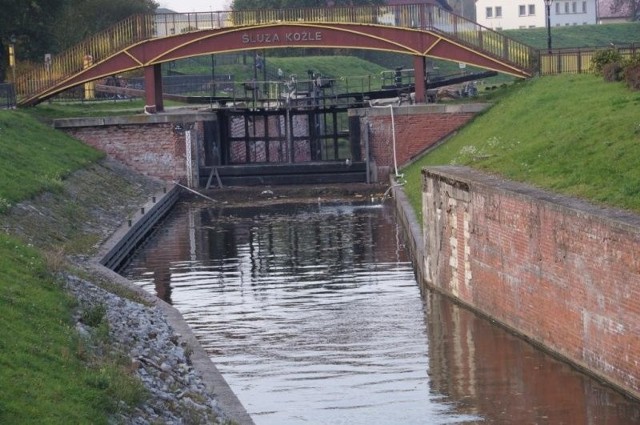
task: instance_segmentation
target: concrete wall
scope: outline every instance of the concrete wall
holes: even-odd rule
[[[584,202],[548,193],[521,184],[505,181],[462,167],[435,167],[423,170],[424,262],[421,266],[427,285],[454,298],[560,356],[582,369],[605,380],[636,398],[640,397],[640,257],[636,255],[640,240],[640,217],[616,210],[599,208]]]
[[[378,107],[349,110],[350,117],[356,115],[360,117],[363,157],[366,149],[368,143],[371,158],[377,171],[377,181],[387,181],[389,174],[394,172],[394,167],[405,165],[429,148],[437,144],[467,123],[478,113],[486,109],[489,105],[483,104],[458,104],[454,105],[440,104],[429,104],[425,105],[408,105],[388,107]],[[395,129],[395,162],[394,157],[394,127]]]
[[[188,130],[191,134],[191,164],[192,176],[196,173],[198,164],[202,164],[204,158],[202,150],[203,142],[203,121],[216,119],[214,114],[180,114],[147,115],[98,118],[64,119],[54,121],[54,127],[62,130],[71,136],[106,153],[110,157],[122,162],[139,173],[169,181],[178,181],[185,185],[188,181],[188,166],[186,154],[187,148],[186,140]]]

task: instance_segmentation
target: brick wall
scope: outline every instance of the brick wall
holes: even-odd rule
[[[364,139],[368,138],[370,155],[378,170],[378,181],[387,181],[389,172],[393,170],[394,165],[393,146],[393,130],[395,126],[395,146],[397,166],[401,167],[463,126],[479,112],[487,108],[486,104],[462,104],[456,105],[436,104],[422,105],[393,106],[393,120],[390,107],[382,107],[366,108],[350,111],[350,115],[360,115],[361,128],[362,140],[361,152],[365,152]]]
[[[56,120],[55,127],[114,158],[140,173],[169,181],[179,181],[183,183],[187,181],[186,143],[186,131],[191,129],[192,147],[192,169],[194,173],[197,168],[196,160],[203,161],[204,157],[202,150],[203,126],[202,121],[215,119],[214,115],[201,116],[194,114],[184,115],[174,115],[118,117]]]
[[[520,184],[503,181],[462,167],[435,167],[424,171],[423,202],[425,256],[424,273],[427,283],[508,327],[584,369],[637,397],[640,393],[640,257],[635,255],[640,244],[640,217],[620,211],[598,208],[586,203],[537,190]]]

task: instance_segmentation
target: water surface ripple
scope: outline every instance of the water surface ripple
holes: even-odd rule
[[[174,305],[181,312],[257,425],[316,424],[540,424],[628,424],[640,421],[637,405],[443,298],[431,293],[421,295],[391,210],[379,205],[284,205],[250,209],[220,210],[200,205],[181,204],[131,261],[123,274]]]

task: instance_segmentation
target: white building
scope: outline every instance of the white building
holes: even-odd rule
[[[478,23],[486,27],[497,30],[533,28],[546,26],[546,9],[544,0],[476,0],[476,18]],[[552,26],[587,25],[597,23],[597,0],[552,0],[550,10],[550,21]]]

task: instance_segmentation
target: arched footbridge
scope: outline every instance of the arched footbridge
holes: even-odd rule
[[[532,48],[432,4],[412,4],[392,6],[373,6],[193,13],[177,14],[136,15],[86,40],[73,48],[54,57],[41,67],[19,77],[16,82],[19,105],[34,105],[70,88],[116,74],[134,70],[143,70],[145,81],[145,111],[150,112],[163,111],[161,64],[179,59],[210,54],[255,50],[304,47],[377,50],[405,54],[414,56],[415,82],[415,101],[420,103],[425,101],[426,89],[425,71],[425,58],[429,57],[457,62],[524,78],[530,77],[537,67],[538,51]]]

